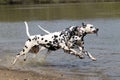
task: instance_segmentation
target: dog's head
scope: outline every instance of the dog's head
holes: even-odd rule
[[[82,27],[78,27],[78,31],[83,33],[90,34],[97,34],[99,30],[99,29],[95,27],[91,24],[86,24],[82,23]]]
[[[95,27],[91,24],[86,24],[82,23],[82,26],[71,26],[69,29],[70,31],[75,33],[76,36],[79,36],[85,34],[83,33],[88,34],[97,34],[99,30],[99,29]]]

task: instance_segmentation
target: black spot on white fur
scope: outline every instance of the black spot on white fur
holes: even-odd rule
[[[59,36],[55,35],[54,34],[54,38],[57,38]]]
[[[46,43],[48,40],[45,40]]]
[[[44,38],[41,38],[41,40],[44,40]]]
[[[49,43],[52,43],[52,41],[49,41]]]
[[[28,41],[31,41],[31,39],[28,39]]]
[[[23,53],[25,51],[23,48]]]
[[[29,48],[26,46],[25,44],[25,48]]]

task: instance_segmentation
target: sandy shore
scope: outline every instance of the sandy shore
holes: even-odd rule
[[[42,74],[43,73],[39,74],[31,71],[24,71],[16,70],[12,70],[5,68],[0,68],[0,80],[59,80],[63,79],[59,76],[54,75],[56,76],[54,76],[49,74],[49,72],[45,74],[46,73]]]

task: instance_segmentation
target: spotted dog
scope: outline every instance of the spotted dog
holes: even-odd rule
[[[96,34],[97,35],[99,29],[94,27],[92,26],[94,25],[88,24],[85,25],[84,23],[82,23],[82,27],[78,29],[82,30],[81,31],[82,35],[81,34],[77,36],[73,36],[72,40],[67,42],[70,44],[70,48],[75,48],[75,45],[78,49],[79,47],[80,53],[84,53],[85,54],[94,61],[96,61],[96,58],[91,55],[88,51],[85,51],[84,46],[84,37],[88,34]],[[71,51],[71,53],[72,53],[72,52]]]
[[[74,53],[74,55],[76,55],[80,57],[80,58],[84,57],[82,55],[73,49],[69,49],[66,44],[66,42],[70,39],[72,31],[73,33],[74,31],[74,29],[71,29],[75,27],[70,27],[71,31],[70,31],[67,33],[66,29],[62,31],[50,33],[45,35],[31,35],[29,34],[28,25],[26,21],[25,23],[26,27],[26,31],[28,38],[28,39],[25,43],[25,47],[24,45],[23,50],[18,53],[15,58],[13,62],[14,65],[15,63],[20,56],[25,55],[25,60],[26,58],[26,54],[31,51],[31,52],[36,53],[38,53],[39,49],[39,46],[42,46],[48,49],[48,53],[50,51],[54,51],[60,49],[60,48],[64,50],[65,51],[70,51]],[[80,32],[78,31],[77,31],[78,33]],[[79,30],[79,27],[78,28]]]
[[[77,34],[77,36],[75,35],[74,36],[71,36],[71,38],[68,40],[67,45],[69,48],[78,48],[80,50],[80,53],[83,53],[85,54],[94,61],[97,59],[93,57],[89,52],[84,50],[84,38],[87,34],[97,34],[98,31],[99,29],[98,28],[94,28],[93,25],[90,24],[84,24],[83,22],[81,27],[79,28],[80,33],[76,33],[75,32],[71,34]],[[40,25],[38,25],[39,28],[48,34],[49,34],[50,32],[41,27]],[[67,32],[69,32],[70,27],[69,29],[66,29]],[[79,26],[76,26],[76,27],[79,27]],[[69,53],[72,54],[72,52]],[[72,27],[71,27],[72,28]]]
[[[93,34],[91,33],[97,33],[98,29],[99,28],[94,28],[93,25],[87,24],[86,26],[84,25],[83,27],[79,26],[72,26],[68,28],[65,29],[65,30],[57,32],[50,33],[45,35],[32,35],[32,36],[30,35],[28,29],[28,25],[26,21],[25,23],[26,27],[26,31],[29,38],[25,43],[25,45],[22,51],[16,55],[15,60],[14,58],[13,64],[15,64],[15,63],[20,56],[25,55],[28,53],[28,52],[33,50],[34,53],[33,47],[34,48],[36,49],[36,46],[39,51],[39,45],[44,47],[48,49],[48,51],[51,50],[49,51],[54,51],[60,49],[60,48],[64,50],[65,51],[72,53],[74,55],[78,56],[79,58],[83,58],[82,54],[78,52],[72,48],[68,47],[68,43],[70,39],[74,36],[83,36],[83,31],[85,34],[89,33]]]

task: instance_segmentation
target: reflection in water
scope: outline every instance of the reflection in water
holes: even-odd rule
[[[0,5],[0,21],[16,21],[33,20],[54,20],[58,19],[56,20],[65,19],[71,19],[71,20],[75,19],[96,18],[102,18],[100,17],[104,18],[115,17],[120,17],[120,8],[119,10],[120,6],[119,7],[120,3],[79,3],[77,4],[49,4],[41,5],[43,4],[39,5],[11,5],[13,6],[7,5]]]

